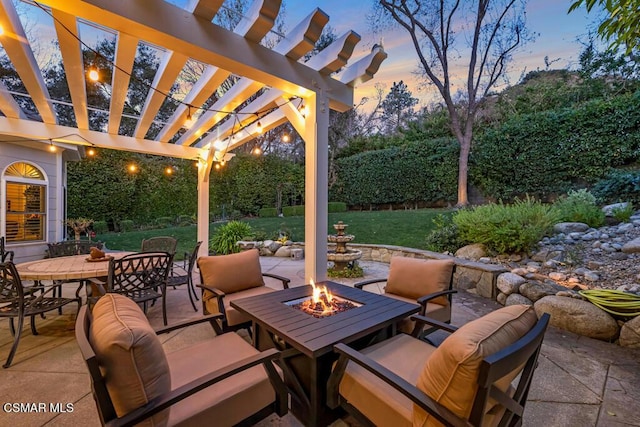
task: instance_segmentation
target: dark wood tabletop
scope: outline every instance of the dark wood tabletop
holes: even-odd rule
[[[332,351],[332,346],[339,342],[348,343],[377,331],[419,311],[419,306],[333,282],[320,282],[317,286],[325,285],[333,294],[361,304],[361,306],[323,318],[316,318],[302,311],[285,304],[285,302],[312,295],[312,287],[308,285],[237,300],[230,303],[233,307],[249,316],[257,324],[280,337],[290,345],[309,357],[314,358]]]

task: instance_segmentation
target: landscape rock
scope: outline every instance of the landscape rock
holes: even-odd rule
[[[549,274],[549,278],[556,281],[566,281],[567,279],[567,275],[563,273],[559,272],[552,272],[550,273]]]
[[[282,246],[276,250],[274,256],[279,257],[283,257],[287,258],[291,257],[291,247],[289,246]]]
[[[496,299],[499,304],[504,305],[506,304],[507,295],[501,292],[497,295]]]
[[[614,213],[615,212],[613,211],[626,209],[629,205],[629,203],[627,202],[622,202],[620,203],[616,203],[604,206],[602,209],[606,216],[611,217],[612,217]]]
[[[636,253],[640,252],[640,238],[636,238],[632,240],[623,245],[622,249],[622,252],[627,253]]]
[[[520,294],[515,293],[508,296],[507,297],[505,302],[505,306],[517,305],[521,304],[528,305],[532,305],[534,304],[531,300]]]
[[[566,234],[574,232],[584,232],[590,229],[588,225],[584,223],[574,222],[565,222],[559,223],[554,225],[554,231],[557,233],[562,233]]]
[[[615,340],[619,333],[619,327],[615,319],[607,313],[589,302],[577,299],[557,296],[547,296],[535,302],[534,307],[539,318],[545,312],[551,314],[550,325],[584,336],[605,341],[611,342]]]
[[[524,278],[516,274],[509,272],[503,273],[498,276],[496,285],[499,290],[507,296],[515,292],[518,292],[519,286],[526,282]]]
[[[591,282],[597,282],[600,278],[598,274],[594,272],[590,271],[586,272],[585,271],[584,278],[585,280]]]
[[[617,232],[621,234],[623,234],[632,231],[634,228],[635,227],[633,223],[623,223],[618,226]]]
[[[482,244],[470,244],[472,245],[467,245],[460,248],[456,251],[455,256],[461,258],[473,260],[479,260],[479,259],[487,256],[487,252],[486,247]]]
[[[555,286],[549,284],[536,281],[532,281],[521,285],[519,290],[520,294],[532,301],[535,302],[547,296],[554,295],[560,290],[563,290]]]
[[[640,348],[640,316],[637,316],[627,321],[622,327],[620,333],[620,338],[619,342],[621,346],[625,347],[636,348]]]

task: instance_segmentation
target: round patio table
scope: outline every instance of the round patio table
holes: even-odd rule
[[[87,279],[105,277],[108,275],[109,263],[109,256],[118,259],[135,252],[115,252],[106,254],[108,257],[103,260],[95,262],[88,261],[89,255],[80,255],[52,258],[15,264],[21,279],[40,281],[44,280],[65,281],[79,281]]]

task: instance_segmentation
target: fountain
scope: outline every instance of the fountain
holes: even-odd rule
[[[335,264],[333,268],[336,271],[344,271],[350,262],[360,259],[363,253],[359,250],[351,249],[346,248],[347,243],[352,241],[355,237],[354,235],[345,235],[345,230],[348,225],[343,223],[341,220],[338,223],[333,225],[338,234],[328,236],[328,242],[337,244],[335,251],[328,251],[327,259]]]

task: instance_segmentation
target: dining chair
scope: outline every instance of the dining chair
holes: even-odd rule
[[[9,328],[14,340],[3,368],[8,368],[11,364],[17,349],[21,335],[25,317],[30,317],[31,331],[33,335],[38,335],[35,323],[35,316],[58,309],[70,303],[77,302],[79,311],[81,302],[79,298],[66,298],[50,296],[56,287],[39,285],[25,289],[13,262],[1,262],[0,267],[0,317],[9,319]],[[16,329],[13,318],[18,318],[18,324]]]
[[[159,425],[165,426],[206,425],[226,426],[252,425],[273,412],[281,416],[287,413],[287,392],[279,373],[273,362],[280,354],[274,349],[260,352],[235,333],[221,334],[166,354],[157,335],[172,332],[188,326],[210,321],[222,315],[209,316],[154,331],[139,306],[129,299],[119,294],[107,294],[99,300],[91,310],[83,306],[77,319],[75,329],[76,339],[91,377],[91,388],[101,424],[112,426]]]
[[[86,255],[90,254],[91,248],[95,247],[99,249],[103,248],[104,244],[103,242],[82,240],[70,240],[66,241],[62,241],[53,243],[48,243],[48,254],[49,258],[80,255]]]
[[[1,237],[0,238],[0,262],[12,262],[14,257],[14,252],[12,251],[6,250],[5,245],[5,237],[3,236]]]
[[[280,280],[284,289],[288,289],[290,279],[278,275],[262,272],[259,260],[259,253],[257,248],[234,254],[199,257],[197,261],[200,272],[201,280],[202,298],[204,315],[220,313],[223,315],[218,322],[224,332],[234,331],[242,328],[247,329],[251,334],[251,323],[250,319],[231,306],[231,302],[238,299],[272,292],[276,290],[264,284],[264,276]]]
[[[142,304],[144,313],[147,313],[147,303],[158,299],[162,299],[162,310],[164,325],[167,325],[166,300],[166,290],[167,280],[173,256],[165,252],[150,252],[146,253],[136,253],[117,259],[110,259],[106,283],[96,279],[92,279],[101,294],[92,300],[97,302],[104,294],[111,293],[123,294],[138,304]]]
[[[166,252],[173,255],[175,254],[177,246],[177,239],[169,236],[160,236],[142,240],[141,248],[141,252]]]
[[[437,348],[413,335],[400,334],[357,352],[343,343],[333,346],[339,357],[327,384],[329,408],[340,406],[350,413],[361,425],[370,426],[518,426],[522,424],[524,409],[549,317],[545,312],[539,319],[531,306],[515,305],[502,308],[458,328],[420,315],[413,316],[417,323],[424,322],[451,333]]]
[[[354,287],[361,289],[365,286],[377,283],[387,282],[384,288],[384,295],[396,299],[417,304],[421,306],[419,314],[446,323],[451,322],[452,295],[458,291],[452,289],[455,270],[455,262],[450,259],[437,260],[433,259],[420,259],[397,256],[391,258],[388,279],[371,279],[354,284]],[[408,318],[400,322],[397,326],[400,331],[411,334],[416,324]],[[434,328],[428,328],[421,334],[425,335],[434,332]]]
[[[193,307],[194,311],[199,311],[198,310],[193,299],[198,300],[193,282],[193,275],[200,247],[203,242],[199,241],[191,253],[185,252],[182,266],[173,266],[173,267],[167,281],[167,285],[176,288],[176,286],[186,285],[190,301]]]

